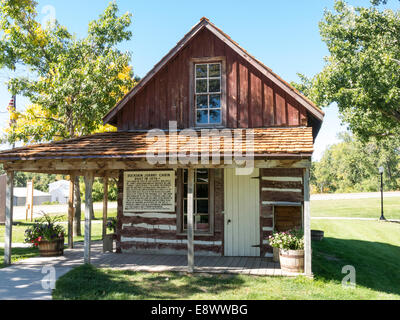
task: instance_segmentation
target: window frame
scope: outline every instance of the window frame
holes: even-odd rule
[[[205,232],[199,231],[194,230],[194,236],[214,236],[214,216],[215,218],[214,209],[214,199],[215,195],[214,184],[214,177],[215,173],[213,169],[207,168],[209,173],[208,180],[209,178],[208,187],[208,193],[209,191],[208,200],[208,205],[209,225],[209,230]],[[177,173],[178,188],[177,205],[177,235],[187,235],[187,230],[184,230],[184,206],[183,202],[185,197],[184,192],[184,169],[179,169]]]
[[[190,75],[189,96],[190,98],[189,105],[191,109],[190,116],[190,126],[194,128],[222,128],[226,127],[226,97],[227,93],[226,78],[226,59],[223,55],[219,57],[214,57],[194,58],[190,59]],[[221,122],[217,124],[198,124],[196,120],[197,119],[196,92],[196,73],[195,71],[196,65],[207,64],[212,64],[215,63],[219,63],[221,66],[221,73],[220,77],[221,85],[220,92],[221,98],[220,102],[221,118]],[[208,95],[213,93],[207,93]]]

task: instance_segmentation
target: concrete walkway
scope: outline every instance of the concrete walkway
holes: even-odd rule
[[[49,280],[53,270],[54,272],[55,279],[57,279],[75,267],[83,264],[83,244],[77,243],[74,250],[66,249],[63,256],[59,257],[50,257],[48,258],[38,257],[21,260],[8,267],[0,269],[0,300],[48,300],[52,299],[51,288],[46,289],[46,284],[49,288],[50,281]],[[102,244],[95,241],[92,245],[92,260],[94,264],[99,259],[113,253],[102,254]]]

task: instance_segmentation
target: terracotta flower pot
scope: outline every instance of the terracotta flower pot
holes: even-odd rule
[[[64,237],[51,241],[40,241],[38,246],[39,248],[39,252],[41,257],[49,257],[62,256],[64,252]]]
[[[290,272],[303,273],[304,271],[304,250],[286,250],[280,249],[279,253],[280,263],[281,268],[283,271]]]

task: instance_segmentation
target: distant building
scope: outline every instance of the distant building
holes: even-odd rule
[[[70,182],[66,180],[58,180],[60,181],[56,181],[49,184],[49,192],[51,196],[51,200],[52,202],[56,201],[60,203],[61,204],[65,204],[68,202],[69,194],[69,188]]]
[[[13,202],[14,206],[24,206],[26,202],[27,191],[27,187],[15,187],[14,189]],[[43,192],[35,189],[34,192],[33,196],[34,200],[34,205],[39,205],[44,203],[42,202],[50,202],[51,200],[51,195],[48,193]]]

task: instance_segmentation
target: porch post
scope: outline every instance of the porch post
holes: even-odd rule
[[[92,191],[94,176],[93,172],[89,171],[89,172],[85,173],[84,179],[85,185],[85,222],[84,245],[84,263],[90,264],[90,257],[91,235],[91,215],[92,195]]]
[[[68,248],[73,248],[73,229],[74,209],[74,183],[75,177],[72,173],[70,176],[69,196],[68,205]]]
[[[5,236],[4,259],[4,264],[9,265],[11,264],[12,239],[12,235],[13,213],[13,201],[14,175],[14,171],[7,171],[6,191],[5,208],[5,214],[6,218],[5,225]]]
[[[188,177],[187,200],[187,231],[188,253],[188,272],[193,274],[194,268],[194,242],[193,219],[194,215],[193,210],[193,204],[194,182],[194,169],[188,168]]]
[[[312,257],[311,240],[310,217],[310,198],[309,181],[310,169],[308,168],[304,170],[304,215],[303,213],[304,219],[304,247],[305,253],[304,270],[306,276],[312,276]]]
[[[107,214],[108,204],[108,179],[107,174],[103,179],[103,189],[104,187],[103,196],[103,219],[102,234],[102,238],[104,239],[106,235]]]

